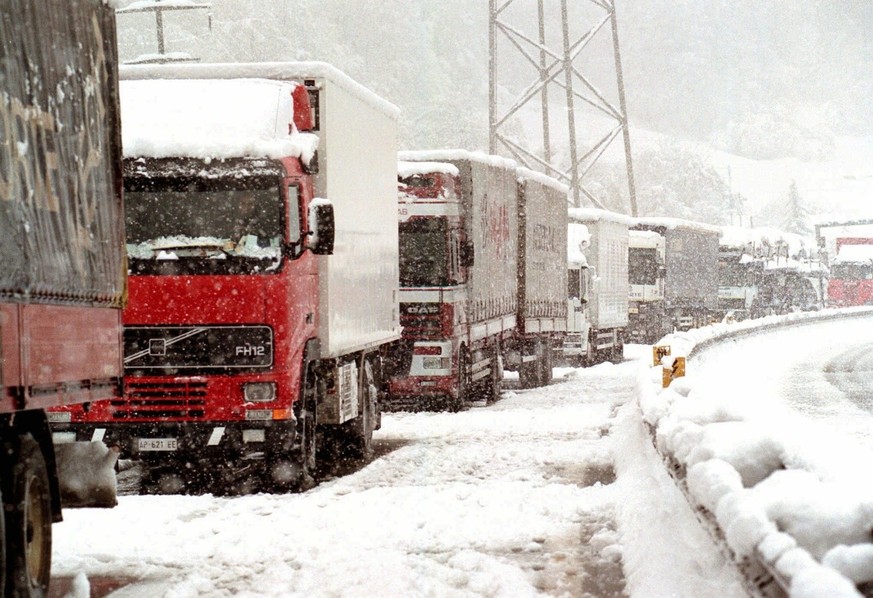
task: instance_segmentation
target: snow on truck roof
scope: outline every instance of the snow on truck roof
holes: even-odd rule
[[[285,81],[301,82],[306,79],[327,80],[336,85],[370,106],[383,112],[395,120],[399,119],[400,109],[328,63],[313,61],[301,62],[224,63],[195,63],[148,65],[119,65],[119,72],[121,80],[142,79],[226,79],[255,78]]]
[[[858,264],[868,264],[873,263],[873,245],[853,244],[849,244],[841,246],[833,263],[838,263],[845,264],[849,263]]]
[[[299,133],[289,125],[293,122],[293,83],[261,79],[220,79],[216,80],[156,79],[152,80],[123,80],[120,85],[120,99],[122,115],[122,142],[125,157],[190,157],[206,159],[217,159],[243,156],[277,158],[294,155],[308,162],[318,145],[318,137],[308,133]]]
[[[458,176],[459,172],[458,168],[451,164],[443,162],[420,162],[398,161],[398,177],[404,179],[417,175],[421,175],[434,173],[443,174],[447,174],[451,176]]]
[[[517,170],[518,181],[531,180],[552,188],[564,194],[569,194],[569,187],[556,179],[543,173],[537,172],[524,167],[518,167]]]
[[[506,169],[517,169],[517,163],[510,159],[488,154],[459,149],[443,149],[439,150],[426,150],[404,151],[398,152],[398,160],[405,162],[435,162],[458,161],[471,161],[489,165]]]
[[[790,233],[771,227],[759,227],[749,228],[734,226],[723,226],[720,245],[724,247],[743,247],[750,244],[754,245],[765,242],[772,246],[785,245],[789,248],[790,253],[795,254],[804,248],[811,248],[815,245],[811,237]]]
[[[568,216],[570,221],[587,222],[596,222],[600,221],[611,222],[631,226],[634,221],[631,217],[619,213],[593,208],[568,208]]]
[[[633,219],[634,225],[657,227],[662,227],[666,229],[681,229],[712,233],[721,236],[721,228],[717,226],[704,223],[666,217],[638,217]]]

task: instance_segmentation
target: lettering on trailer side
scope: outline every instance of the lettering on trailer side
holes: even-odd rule
[[[493,244],[495,247],[495,253],[498,258],[508,257],[507,250],[509,246],[510,236],[509,215],[506,205],[495,206],[495,201],[490,201],[490,196],[486,196],[484,205],[484,209],[481,215],[481,227],[484,232],[484,246],[487,248]]]
[[[558,230],[553,226],[541,224],[534,225],[533,236],[533,246],[535,250],[551,253],[558,253]]]

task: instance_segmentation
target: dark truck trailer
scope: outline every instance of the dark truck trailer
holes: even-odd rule
[[[686,330],[710,323],[717,313],[719,284],[718,279],[718,262],[720,229],[714,226],[696,222],[670,218],[641,218],[634,221],[633,230],[656,232],[665,239],[664,271],[664,311],[658,317],[665,318],[666,329]]]
[[[61,520],[61,490],[84,481],[59,479],[68,469],[57,465],[80,449],[91,450],[96,443],[81,443],[56,452],[44,408],[119,396],[121,377],[121,310],[125,288],[121,178],[121,159],[114,14],[101,0],[56,1],[4,0],[0,6],[0,264],[0,463],[0,491],[3,501],[2,522],[5,561],[0,568],[0,583],[6,596],[44,595],[48,587],[51,559],[51,522]],[[105,457],[103,495],[89,497],[101,504],[115,504],[113,455],[100,444],[98,453]],[[87,505],[89,496],[75,499]]]

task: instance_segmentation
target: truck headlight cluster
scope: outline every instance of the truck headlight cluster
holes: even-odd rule
[[[245,383],[243,386],[244,397],[247,402],[269,402],[274,400],[276,395],[276,384],[273,382],[256,382],[252,383]]]

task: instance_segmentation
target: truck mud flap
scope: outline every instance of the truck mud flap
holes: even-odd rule
[[[78,442],[59,443],[55,445],[55,451],[62,508],[95,507],[113,507],[117,505],[117,491],[115,465],[118,458],[118,451],[110,448],[100,441]]]

